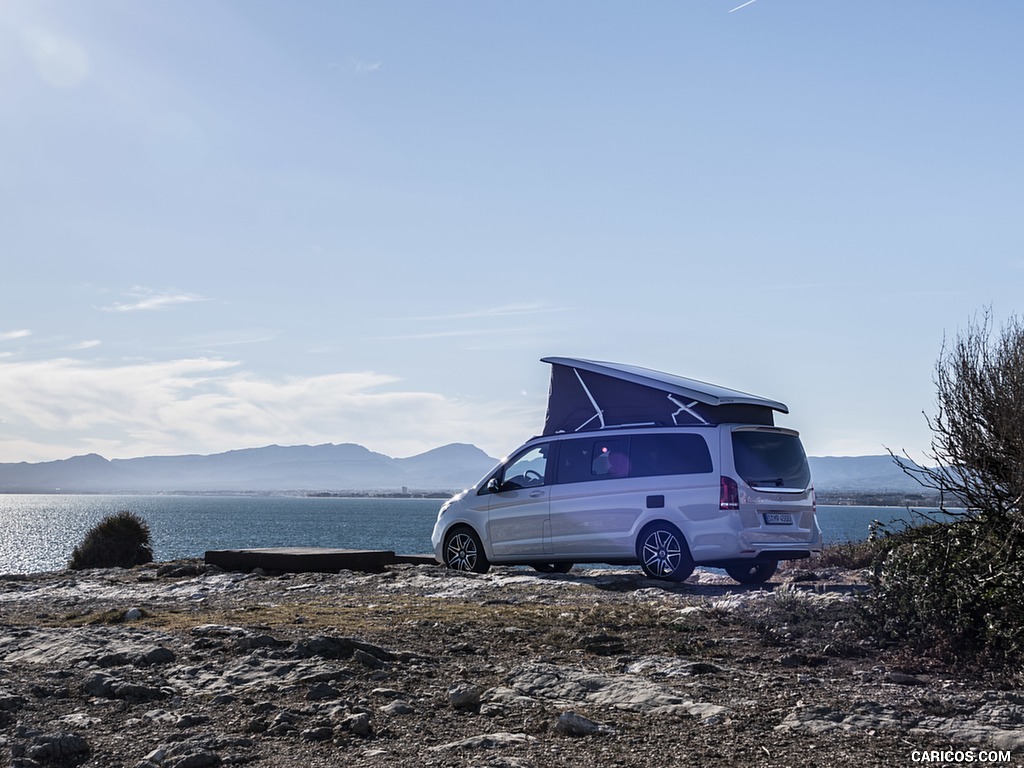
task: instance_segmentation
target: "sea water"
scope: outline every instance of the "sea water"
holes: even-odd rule
[[[105,495],[0,495],[0,573],[29,573],[62,569],[87,531],[104,517],[126,509],[142,517],[150,527],[155,560],[202,557],[206,550],[288,546],[389,550],[402,554],[426,554],[431,552],[430,534],[442,501],[438,499],[379,498],[334,498],[295,496]],[[887,507],[818,506],[818,519],[826,543],[865,540],[873,520],[889,523],[909,520],[908,509]]]

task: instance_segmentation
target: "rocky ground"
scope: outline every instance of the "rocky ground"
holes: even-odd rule
[[[649,581],[637,570],[578,570],[565,576],[501,567],[486,575],[462,574],[431,566],[398,566],[380,574],[241,574],[209,570],[196,561],[131,569],[0,577],[0,752],[14,768],[37,766],[184,768],[238,764],[256,766],[487,766],[513,768],[644,766],[898,766],[949,763],[1019,765],[1024,761],[1024,691],[993,688],[869,646],[854,633],[856,576],[840,571],[788,571],[763,588],[742,587],[709,572],[678,585]]]

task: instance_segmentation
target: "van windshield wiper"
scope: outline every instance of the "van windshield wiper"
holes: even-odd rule
[[[761,480],[754,480],[749,483],[752,486],[758,486],[765,487],[769,486],[776,487],[783,487],[785,483],[783,478],[771,478],[773,479]]]

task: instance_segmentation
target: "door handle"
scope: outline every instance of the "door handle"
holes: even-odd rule
[[[533,491],[528,495],[532,498],[539,498],[545,495],[543,491]]]

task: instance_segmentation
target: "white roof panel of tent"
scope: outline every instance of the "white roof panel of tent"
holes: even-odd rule
[[[689,398],[708,405],[715,406],[736,404],[766,407],[782,413],[789,413],[788,407],[783,403],[725,387],[637,366],[607,362],[565,357],[543,357],[542,362],[558,365],[607,376]]]

